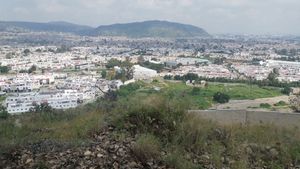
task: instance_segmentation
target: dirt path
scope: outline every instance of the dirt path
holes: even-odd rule
[[[261,111],[265,110],[270,111],[270,109],[265,109],[259,108],[261,103],[267,103],[273,106],[274,104],[280,102],[278,101],[283,101],[287,103],[289,102],[289,96],[277,96],[279,97],[265,98],[258,99],[252,100],[230,100],[230,102],[225,104],[218,104],[214,105],[211,109],[224,110],[224,109],[229,110],[227,109],[238,110],[242,110],[246,109],[251,110],[257,110]],[[288,108],[279,108],[275,111],[287,112],[291,112],[292,110]]]

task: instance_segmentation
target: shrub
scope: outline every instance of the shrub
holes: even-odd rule
[[[144,134],[139,137],[136,143],[132,148],[132,151],[135,156],[143,163],[146,163],[148,160],[153,159],[158,159],[160,155],[160,151],[161,147],[159,139],[154,136],[155,135],[148,134]]]
[[[279,101],[279,102],[274,104],[274,106],[286,106],[287,104],[287,103],[283,101]]]
[[[288,95],[292,92],[292,88],[290,87],[284,87],[281,92],[286,95]]]
[[[260,108],[264,108],[268,109],[272,107],[270,104],[266,103],[261,103],[260,106]]]
[[[230,98],[230,96],[226,94],[219,92],[215,93],[213,96],[213,100],[216,102],[221,103],[225,103],[229,102]]]
[[[0,119],[7,119],[9,115],[9,113],[7,112],[5,107],[1,106],[0,107]]]

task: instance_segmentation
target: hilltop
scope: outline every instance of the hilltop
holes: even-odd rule
[[[93,36],[121,36],[138,38],[147,37],[177,38],[180,37],[210,37],[210,35],[203,29],[192,25],[188,25],[179,23],[164,21],[150,21],[129,23],[108,25],[102,26],[95,28],[89,26],[79,25],[71,23],[65,22],[50,22],[46,23],[30,22],[4,21],[0,21],[0,31],[17,32],[56,32],[71,33],[86,36],[86,35]]]
[[[208,37],[210,36],[206,31],[201,28],[195,26],[177,23],[164,21],[146,21],[144,22],[138,22],[122,24],[116,24],[104,26],[100,26],[91,32],[92,35],[115,36],[140,37],[166,37],[170,38],[175,37]]]

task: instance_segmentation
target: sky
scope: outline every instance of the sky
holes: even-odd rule
[[[64,21],[92,26],[106,25],[116,23],[123,23],[150,20],[164,20],[183,23],[190,24],[203,28],[208,32],[212,34],[226,33],[237,34],[269,34],[292,35],[300,35],[300,0],[0,0],[0,20],[5,21],[33,21],[37,22]]]

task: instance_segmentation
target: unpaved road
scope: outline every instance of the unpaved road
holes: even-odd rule
[[[278,101],[283,101],[287,103],[289,102],[289,96],[277,96],[279,97],[265,98],[258,99],[252,100],[230,100],[229,103],[222,104],[218,104],[214,105],[211,109],[224,110],[224,109],[228,110],[232,109],[233,110],[250,110],[265,111],[270,111],[270,109],[265,109],[259,108],[261,103],[267,103],[273,106],[274,104],[280,102]],[[292,112],[292,110],[288,108],[279,108],[275,110],[277,111],[284,112]]]

